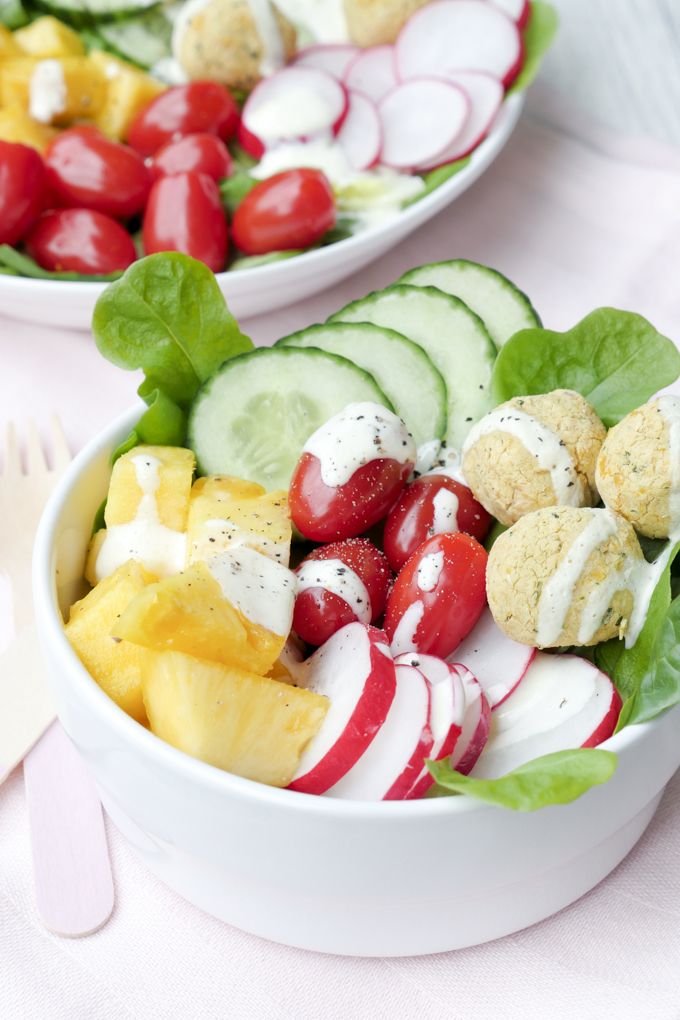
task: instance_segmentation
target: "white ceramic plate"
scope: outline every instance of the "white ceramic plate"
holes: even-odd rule
[[[524,104],[524,92],[507,98],[489,135],[474,152],[469,165],[421,200],[408,207],[391,221],[329,246],[290,259],[256,268],[217,274],[216,278],[232,312],[240,321],[302,300],[339,282],[382,255],[435,215],[472,185],[498,155],[514,130]],[[27,279],[0,274],[0,313],[25,321],[65,328],[89,329],[95,303],[106,284]]]

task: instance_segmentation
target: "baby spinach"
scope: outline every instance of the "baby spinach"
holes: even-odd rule
[[[538,73],[543,56],[552,43],[558,28],[559,19],[556,10],[551,4],[535,0],[530,0],[531,15],[528,24],[523,34],[525,57],[522,70],[510,88],[509,93],[525,91],[533,81]]]
[[[28,256],[18,251],[9,245],[3,243],[0,247],[0,271],[14,275],[38,279],[49,280],[95,282],[109,282],[119,279],[122,275],[121,271],[106,275],[86,274],[71,271],[57,272],[48,271],[39,266],[37,262]]]
[[[674,382],[680,374],[680,353],[672,342],[660,334],[643,316],[610,308],[600,308],[591,313],[565,334],[543,329],[519,330],[502,348],[495,363],[491,383],[492,393],[497,404],[516,396],[546,393],[558,388],[577,390],[593,405],[605,424],[610,427],[662,388]]]
[[[303,249],[290,249],[292,250],[270,252],[266,254],[257,256],[243,256],[235,259],[229,267],[229,271],[236,271],[245,269],[256,268],[263,265],[266,265],[293,257],[303,253]]]
[[[230,222],[236,210],[236,209],[243,199],[259,182],[245,172],[238,172],[227,178],[220,180],[219,185],[220,195],[225,212]]]
[[[640,723],[652,719],[665,709],[680,702],[680,599],[675,599],[669,606],[660,623],[654,643],[649,667],[641,679],[633,699],[628,719],[628,723]]]
[[[458,160],[441,166],[429,172],[422,175],[425,184],[425,188],[412,198],[406,201],[403,207],[405,208],[423,198],[429,194],[451,177],[466,167],[470,162],[470,155]]]
[[[556,752],[533,760],[497,779],[484,779],[463,775],[450,769],[450,758],[437,762],[426,761],[436,785],[428,792],[427,797],[463,794],[493,805],[520,811],[533,811],[547,806],[572,802],[593,786],[607,782],[616,770],[617,756],[611,752],[589,747]]]
[[[174,446],[183,446],[186,438],[187,417],[186,412],[173,401],[160,389],[154,389],[146,396],[143,391],[144,382],[137,392],[148,403],[148,408],[124,442],[116,449],[112,457],[112,463],[129,450],[140,444]]]

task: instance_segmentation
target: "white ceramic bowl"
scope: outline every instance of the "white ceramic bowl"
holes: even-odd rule
[[[580,897],[613,869],[637,841],[653,816],[666,783],[680,763],[680,705],[649,724],[630,727],[605,743],[620,756],[617,770],[610,783],[593,789],[572,804],[523,814],[492,807],[461,797],[410,802],[363,803],[321,798],[272,788],[219,771],[170,747],[131,719],[107,697],[83,667],[65,636],[60,615],[81,592],[81,577],[93,516],[108,488],[110,453],[130,430],[142,405],[115,422],[75,459],[48,503],[37,537],[34,564],[36,615],[59,717],[97,783],[107,812],[139,858],[174,890],[209,913],[240,928],[289,945],[338,954],[366,956],[414,955],[450,950],[494,939],[539,921]]]
[[[433,192],[404,210],[391,221],[329,246],[291,259],[252,269],[217,274],[216,278],[232,313],[239,320],[262,314],[302,300],[339,282],[378,258],[435,215],[471,186],[497,156],[511,135],[524,105],[524,93],[509,96],[505,102],[490,134],[475,151],[469,164]],[[89,329],[95,302],[106,284],[27,279],[0,274],[0,312],[21,320],[63,328]]]

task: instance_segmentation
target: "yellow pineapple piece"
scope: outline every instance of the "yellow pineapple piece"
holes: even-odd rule
[[[31,113],[41,121],[64,125],[76,119],[90,118],[96,115],[103,105],[106,94],[106,80],[98,67],[85,56],[71,56],[60,58],[47,58],[43,61],[29,57],[7,60],[0,64],[0,101],[3,106],[16,105]],[[44,114],[35,107],[31,110],[31,81],[34,75],[40,76],[46,70],[50,71],[46,87],[48,93],[55,94],[55,73],[63,85],[63,100],[57,103],[57,111],[51,114]]]
[[[304,670],[303,655],[290,637],[289,637],[271,668],[265,675],[270,678],[288,684],[297,685],[300,673]]]
[[[0,22],[0,61],[20,57],[23,52],[14,40],[14,34],[10,31]]]
[[[219,662],[262,675],[269,671],[282,650],[291,627],[296,589],[295,577],[287,568],[250,549],[239,549],[191,566],[183,574],[168,578],[148,587],[131,601],[111,632],[115,636],[158,651],[175,650],[204,659]]]
[[[140,648],[136,645],[111,637],[110,630],[131,599],[156,579],[132,559],[98,585],[84,598],[71,607],[70,618],[65,628],[66,634],[83,664],[103,690],[125,711],[139,722],[146,723],[146,716],[142,696],[140,668]]]
[[[102,106],[94,118],[96,124],[105,133],[116,140],[123,141],[126,137],[130,126],[138,113],[148,105],[157,95],[166,90],[168,86],[133,66],[103,51],[91,50],[88,55],[90,60],[98,66],[106,80],[106,97]]]
[[[145,704],[152,731],[159,737],[187,754],[234,774],[276,787],[285,787],[293,778],[303,749],[319,730],[328,708],[328,700],[323,696],[245,671],[175,652],[156,652],[144,649],[141,653],[141,670]]]
[[[83,56],[85,52],[83,43],[79,35],[72,29],[52,16],[47,15],[37,19],[29,25],[14,32],[13,37],[18,47],[26,54],[39,59],[53,57]]]
[[[89,544],[84,573],[85,580],[89,582],[92,587],[96,586],[98,582],[96,572],[96,565],[97,559],[107,533],[104,527],[95,533],[92,537]]]
[[[283,489],[267,493],[260,485],[224,475],[198,479],[192,486],[188,525],[188,564],[204,560],[227,549],[245,545],[285,565],[289,562],[291,536],[291,525],[287,494]]]
[[[0,65],[0,103],[3,107],[16,106],[28,112],[29,102],[29,82],[38,60],[21,55],[15,58],[4,60]]]
[[[40,153],[44,153],[48,145],[58,133],[56,129],[41,123],[32,118],[21,106],[16,105],[11,107],[0,109],[0,140],[24,144],[35,149]]]

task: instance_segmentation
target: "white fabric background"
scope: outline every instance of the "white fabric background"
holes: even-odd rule
[[[680,1015],[680,776],[672,781],[654,821],[639,844],[613,874],[579,902],[533,928],[482,947],[422,958],[380,961],[330,957],[278,946],[230,928],[184,902],[139,865],[112,827],[108,827],[116,890],[116,908],[104,930],[83,940],[61,940],[41,928],[34,911],[28,837],[21,768],[0,789],[0,1016],[11,1020],[367,1020],[522,1020],[533,1017],[554,1020],[676,1020]],[[670,337],[680,340],[680,160],[677,152],[588,130],[586,143],[573,139],[568,118],[558,132],[526,116],[504,153],[481,181],[436,220],[366,271],[307,303],[244,324],[259,344],[321,319],[347,301],[388,283],[413,265],[459,255],[497,267],[528,292],[548,327],[565,330],[594,307],[608,304],[641,312]],[[88,335],[48,330],[0,319],[0,419],[36,417],[43,429],[51,409],[59,412],[74,452],[134,399],[138,373],[126,374],[101,359]],[[464,867],[453,846],[441,867]],[[537,112],[545,121],[546,103]]]

